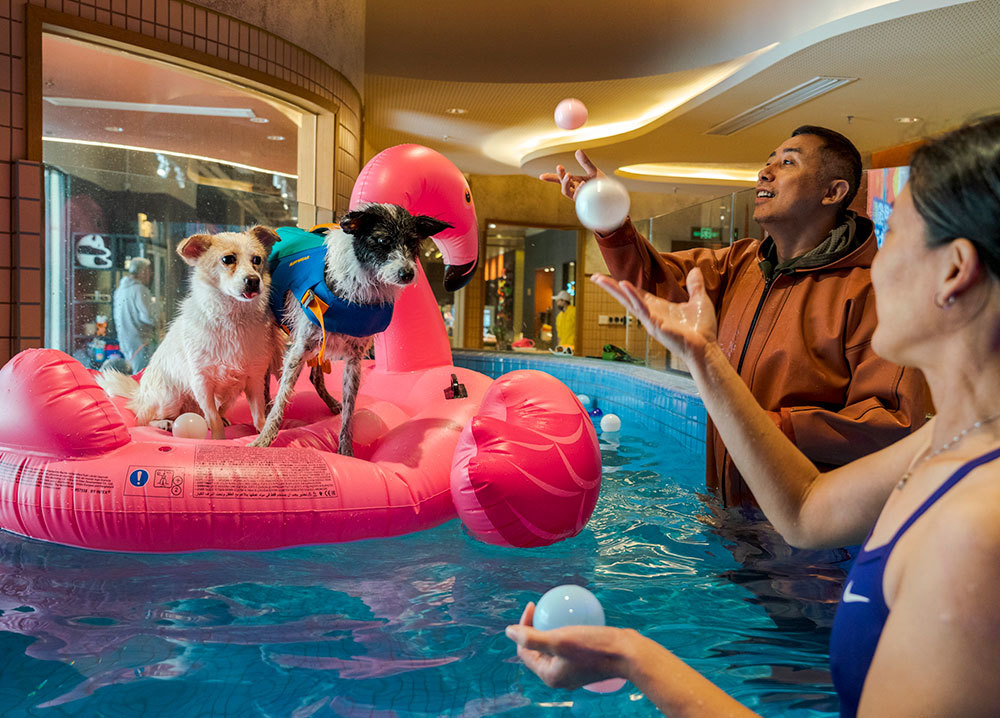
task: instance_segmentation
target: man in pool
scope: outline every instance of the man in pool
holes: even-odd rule
[[[628,218],[619,229],[595,237],[612,275],[676,303],[688,300],[684,278],[697,266],[705,277],[705,289],[716,310],[719,346],[777,427],[823,470],[840,466],[899,440],[923,424],[930,404],[922,373],[876,357],[869,344],[877,322],[869,271],[877,249],[872,222],[848,209],[861,183],[861,158],[855,146],[843,135],[822,127],[802,126],[772,152],[758,174],[754,218],[766,232],[765,240],[742,239],[723,249],[697,249],[661,254],[640,234]],[[755,506],[756,500],[737,470],[713,424],[709,420],[706,482],[728,506]],[[582,183],[604,174],[579,150],[576,155],[586,175],[570,175],[562,165],[539,179],[561,184],[563,194],[572,200]]]

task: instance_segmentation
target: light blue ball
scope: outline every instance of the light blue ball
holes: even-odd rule
[[[591,399],[588,395],[582,394],[576,394],[578,399],[585,408],[589,407],[591,403]]]
[[[585,588],[575,585],[561,585],[547,591],[539,600],[536,606],[532,625],[539,630],[548,630],[573,625],[582,625],[605,626],[605,617],[603,609],[595,595]]]

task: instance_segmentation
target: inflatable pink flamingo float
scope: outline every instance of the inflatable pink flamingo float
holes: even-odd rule
[[[571,391],[549,375],[532,371],[514,371],[495,380],[453,365],[446,329],[422,269],[416,282],[401,294],[388,329],[375,339],[375,361],[366,363],[355,416],[355,458],[336,454],[340,417],[331,417],[304,377],[286,414],[285,424],[271,448],[248,448],[253,433],[246,405],[233,407],[225,441],[180,439],[160,430],[138,426],[122,400],[108,398],[81,363],[54,349],[25,350],[0,370],[0,528],[33,538],[92,549],[146,552],[175,552],[212,549],[254,550],[392,536],[430,528],[459,515],[472,536],[490,543],[512,546],[543,546],[577,534],[589,519],[599,494],[601,470],[596,434],[587,414]],[[365,166],[351,195],[352,208],[366,202],[391,202],[447,221],[455,228],[434,238],[446,262],[445,285],[453,290],[465,285],[475,269],[478,255],[478,226],[469,187],[460,172],[441,154],[415,144],[385,149]],[[338,364],[328,385],[339,386]]]

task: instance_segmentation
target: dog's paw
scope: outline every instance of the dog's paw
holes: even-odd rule
[[[353,447],[350,442],[346,442],[338,448],[338,452],[340,455],[352,457],[354,456],[353,451]]]
[[[168,432],[172,432],[173,428],[173,420],[163,419],[165,420],[158,420],[152,421],[148,424],[155,428],[163,430]]]

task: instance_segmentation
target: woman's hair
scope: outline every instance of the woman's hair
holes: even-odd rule
[[[134,276],[139,274],[143,270],[151,267],[151,264],[150,260],[142,257],[132,257],[127,264],[129,264],[128,269],[129,273]]]
[[[916,209],[927,226],[927,242],[930,247],[939,246],[957,238],[966,238],[974,245],[981,259],[995,278],[1000,278],[1000,113],[977,120],[930,141],[916,150],[911,158],[910,190]]]

